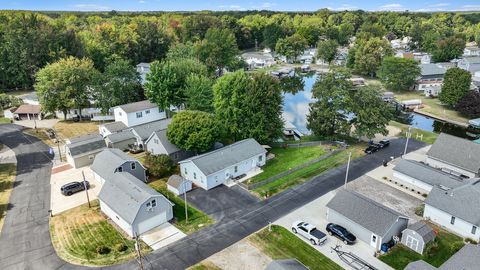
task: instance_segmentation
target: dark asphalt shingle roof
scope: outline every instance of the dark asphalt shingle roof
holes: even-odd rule
[[[102,136],[98,134],[93,135],[93,134],[89,135],[88,135],[71,139],[71,143],[66,145],[70,151],[72,157],[80,156],[89,153],[100,150],[106,148],[106,144]]]
[[[463,247],[438,268],[434,267],[422,260],[416,261],[408,264],[405,270],[476,270],[480,269],[480,246],[467,243],[464,247]]]
[[[173,120],[170,118],[166,118],[168,119],[164,119],[147,123],[135,126],[134,126],[130,129],[133,130],[135,134],[140,137],[142,141],[146,141],[153,132],[166,129],[171,122]]]
[[[425,243],[425,244],[435,239],[435,233],[431,227],[426,223],[422,221],[419,221],[415,223],[408,226],[407,229],[414,231],[422,237]]]
[[[159,139],[159,140],[165,149],[168,155],[169,154],[175,153],[182,150],[176,146],[169,141],[166,134],[167,133],[167,129],[162,129],[164,130],[159,130],[154,132],[157,136]]]
[[[127,140],[132,139],[136,139],[136,137],[134,133],[130,130],[126,130],[122,131],[107,135],[105,139],[113,143],[121,142]]]
[[[426,200],[425,203],[433,207],[477,226],[480,226],[480,179],[472,179],[471,182],[460,187],[446,191],[438,187],[433,187]]]
[[[97,155],[96,156],[92,165],[90,169],[105,179],[109,177],[113,173],[114,173],[116,169],[126,162],[137,162],[142,166],[140,162],[135,158],[116,148],[107,148]]]
[[[224,147],[210,152],[181,161],[179,163],[192,162],[207,176],[211,174],[260,154],[266,153],[266,151],[256,140],[249,138],[234,143]]]
[[[396,165],[393,170],[433,186],[437,185],[446,187],[451,188],[455,188],[465,184],[462,179],[449,174],[440,170],[431,167],[425,164],[415,161],[411,160],[401,159]]]
[[[153,103],[152,104],[149,100],[145,100],[143,101],[135,102],[117,106],[127,113],[135,112],[153,108],[157,107],[157,105]]]
[[[418,260],[420,261],[415,261],[408,264],[404,270],[436,270],[439,268],[434,267],[431,265],[422,260]]]
[[[381,204],[355,192],[343,189],[340,189],[337,193],[327,204],[326,207],[335,211],[368,230],[378,235],[383,237],[397,220],[404,217],[403,215]]]
[[[117,122],[108,123],[103,125],[103,127],[107,129],[109,132],[113,133],[126,129],[127,127],[124,123],[120,121],[115,121]]]
[[[265,270],[308,270],[308,268],[306,267],[296,259],[283,259],[281,260],[274,260],[269,264],[268,265]]]
[[[427,153],[428,156],[433,158],[474,173],[478,173],[480,169],[480,145],[468,140],[443,133],[441,133],[436,140]]]

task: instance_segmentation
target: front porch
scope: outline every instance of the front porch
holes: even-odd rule
[[[237,184],[245,181],[263,172],[263,171],[260,167],[256,167],[246,173],[243,177],[236,179],[232,178],[228,179],[224,182],[224,185],[228,187],[231,187]]]

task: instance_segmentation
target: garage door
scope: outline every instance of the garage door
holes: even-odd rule
[[[163,212],[143,221],[138,224],[138,234],[141,234],[154,228],[166,222],[167,222],[166,213],[167,212]]]

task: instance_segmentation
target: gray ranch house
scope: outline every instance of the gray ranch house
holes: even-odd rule
[[[104,150],[96,156],[91,168],[94,173],[94,178],[102,185],[105,183],[106,179],[111,178],[113,174],[121,172],[128,172],[141,181],[146,182],[147,179],[146,174],[146,170],[140,162],[136,159],[118,149],[109,149]]]
[[[226,181],[259,169],[261,166],[265,165],[266,159],[266,150],[256,141],[252,138],[243,140],[213,151],[181,161],[179,162],[182,177],[193,182],[196,185],[206,190],[208,190],[222,184]]]
[[[360,240],[368,244],[378,250],[380,250],[382,244],[391,241],[394,236],[400,236],[403,230],[407,228],[409,219],[403,215],[385,206],[362,195],[352,191],[341,189],[337,193],[327,204],[327,217],[328,221],[342,226],[351,232]]]
[[[163,130],[154,131],[150,136],[145,142],[146,150],[153,155],[166,154],[175,162],[191,157],[194,153],[190,151],[186,151],[179,148],[168,140],[166,133],[167,133],[167,129],[161,129]]]
[[[66,146],[66,153],[67,161],[72,167],[77,168],[83,167],[92,164],[95,156],[106,148],[105,142],[102,136],[98,134],[91,134],[89,135],[81,136],[70,139]]]

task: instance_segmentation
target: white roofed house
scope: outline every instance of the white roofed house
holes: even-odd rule
[[[166,134],[168,129],[158,130],[153,132],[145,142],[145,148],[150,154],[155,155],[166,154],[175,162],[191,157],[194,153],[192,151],[188,151],[181,149],[169,141]]]
[[[184,160],[179,162],[182,177],[193,182],[196,185],[206,190],[208,190],[224,183],[229,180],[248,175],[250,173],[257,172],[261,166],[265,165],[266,157],[266,151],[258,142],[253,139],[245,139],[219,149],[197,156]]]
[[[136,126],[150,122],[160,120],[166,118],[166,114],[164,110],[160,109],[157,105],[147,100],[142,101],[121,105],[117,106],[113,108],[114,113],[115,121],[119,121],[124,123],[128,127]]]

